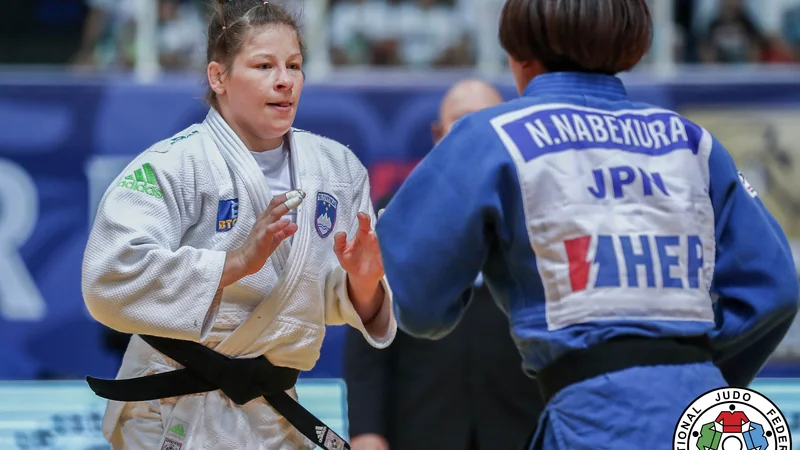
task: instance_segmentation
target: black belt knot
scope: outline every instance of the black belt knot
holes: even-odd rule
[[[289,396],[286,392],[295,386],[299,375],[299,370],[275,366],[263,356],[250,359],[239,359],[227,357],[199,343],[145,335],[139,336],[152,347],[185,368],[136,378],[109,380],[86,377],[89,386],[98,396],[111,400],[130,402],[144,401],[202,393],[220,390],[237,405],[243,405],[261,396],[300,432],[319,446],[328,450],[349,450],[349,445],[331,429]]]
[[[266,395],[271,395],[291,389],[295,385],[299,375],[299,370],[273,366],[264,356],[250,359],[237,359],[228,357],[198,343],[173,339],[141,335],[143,340],[157,350],[185,367],[186,375],[192,375],[208,386],[203,391],[218,389],[238,405],[243,405],[256,398]],[[182,371],[178,370],[170,373]]]

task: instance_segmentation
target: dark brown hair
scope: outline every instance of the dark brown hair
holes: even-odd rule
[[[520,62],[537,61],[549,72],[570,71],[600,73],[612,75],[632,69],[651,47],[653,30],[651,15],[645,0],[507,0],[500,15],[499,40],[505,51],[515,60]]]
[[[213,0],[213,12],[210,18],[207,33],[207,62],[217,61],[228,69],[252,30],[258,28],[273,25],[286,25],[295,31],[302,52],[304,48],[298,20],[285,8],[270,1],[258,0]],[[205,97],[206,101],[214,107],[218,107],[215,93],[209,88]]]

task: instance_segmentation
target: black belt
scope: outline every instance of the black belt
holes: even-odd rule
[[[573,384],[605,374],[639,366],[668,365],[679,365],[699,363],[712,361],[712,354],[707,338],[663,338],[659,339],[630,336],[626,336],[608,341],[588,348],[567,353],[537,373],[536,378],[541,393],[546,404],[561,390]]]
[[[330,450],[350,450],[349,444],[285,392],[295,386],[299,374],[298,370],[274,366],[263,356],[251,359],[234,359],[218,353],[199,343],[144,335],[139,335],[143,340],[157,350],[182,365],[183,369],[136,378],[111,380],[86,377],[89,386],[97,395],[106,399],[127,402],[145,401],[208,392],[219,389],[235,403],[241,405],[262,396],[266,401],[299,431],[319,447]]]

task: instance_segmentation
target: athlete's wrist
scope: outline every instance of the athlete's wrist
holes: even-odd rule
[[[351,277],[348,273],[347,280],[347,285],[349,297],[352,304],[364,324],[371,322],[379,313],[383,298],[385,294],[380,281],[366,280]]]
[[[226,256],[225,263],[223,267],[223,272],[220,282],[219,290],[236,282],[247,275],[247,267],[241,254],[237,249],[232,251],[227,251]]]

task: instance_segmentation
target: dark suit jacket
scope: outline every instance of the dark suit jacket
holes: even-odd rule
[[[369,346],[357,330],[350,328],[347,332],[344,355],[344,375],[348,392],[349,433],[351,437],[359,434],[372,433],[380,434],[388,440],[391,450],[518,450],[535,428],[543,406],[535,380],[524,375],[521,366],[521,357],[511,338],[508,319],[494,302],[484,285],[475,289],[473,301],[453,333],[438,341],[416,339],[399,330],[396,339],[388,349],[379,350]]]

